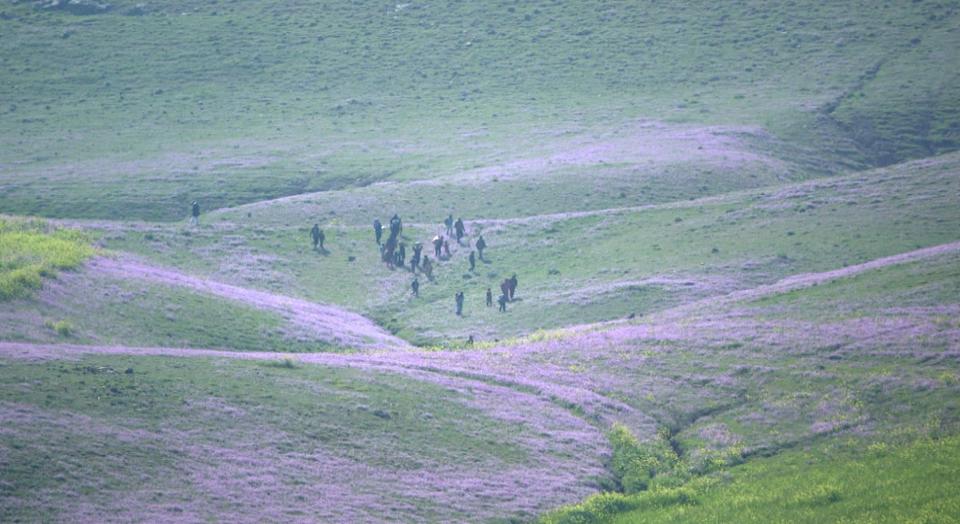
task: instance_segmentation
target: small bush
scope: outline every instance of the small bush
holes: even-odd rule
[[[842,497],[840,489],[834,485],[828,484],[820,484],[799,493],[791,500],[791,505],[804,506],[811,506],[815,507],[829,505],[840,501]]]
[[[614,474],[619,480],[624,493],[634,493],[648,489],[653,479],[658,476],[667,477],[684,477],[684,468],[679,458],[669,445],[665,436],[661,435],[654,441],[641,443],[630,432],[626,427],[620,424],[615,424],[609,436],[613,450],[612,467]]]
[[[63,337],[67,337],[71,336],[74,331],[74,327],[72,323],[66,320],[61,320],[54,322],[48,321],[46,324],[47,327],[55,331],[59,335]]]
[[[53,229],[44,222],[39,221],[4,219],[0,217],[0,301],[28,297],[32,292],[41,287],[42,278],[54,276],[57,270],[71,269],[77,267],[93,254],[93,250],[87,243],[87,238],[78,231]]]
[[[263,366],[285,369],[299,369],[300,365],[290,358],[284,358],[280,360],[272,360],[264,363]]]

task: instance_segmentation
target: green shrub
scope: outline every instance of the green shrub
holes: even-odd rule
[[[53,330],[59,335],[63,337],[69,337],[73,333],[74,329],[73,324],[66,320],[62,320],[54,322],[47,321],[45,325],[49,328]]]
[[[57,270],[62,270],[76,268],[93,254],[93,250],[88,244],[88,240],[81,232],[69,230],[55,229],[40,221],[21,219],[0,219],[0,301],[26,297],[41,286],[42,278],[55,276]]]
[[[628,494],[643,491],[649,488],[654,478],[661,477],[684,477],[685,468],[664,435],[659,435],[655,441],[641,443],[624,425],[614,424],[609,436],[613,452],[611,467],[624,492]]]
[[[559,509],[544,516],[540,520],[540,524],[600,524],[605,523],[624,513],[644,509],[657,509],[680,505],[696,503],[696,491],[690,487],[678,488],[656,488],[649,491],[633,494],[611,493],[603,493],[591,496],[584,502]]]

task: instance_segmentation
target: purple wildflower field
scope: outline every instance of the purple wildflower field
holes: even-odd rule
[[[834,317],[829,309],[813,320],[781,318],[754,304],[766,297],[789,296],[880,269],[923,264],[949,264],[960,245],[949,244],[825,273],[794,276],[772,285],[673,308],[633,321],[578,326],[543,337],[474,349],[430,351],[401,346],[323,309],[328,330],[346,326],[345,339],[360,333],[382,344],[354,354],[297,354],[282,357],[301,365],[353,370],[365,375],[385,374],[441,388],[468,409],[503,424],[523,429],[508,440],[525,451],[526,458],[506,464],[489,458],[462,464],[411,456],[420,466],[414,469],[372,465],[344,455],[339,448],[271,452],[270,443],[297,437],[270,431],[241,431],[227,440],[177,431],[131,430],[122,423],[113,427],[79,414],[5,403],[2,411],[3,427],[62,428],[86,437],[101,435],[124,442],[159,442],[166,451],[186,458],[170,474],[186,482],[199,496],[172,487],[180,501],[150,502],[144,492],[109,504],[60,508],[77,519],[97,518],[107,510],[134,520],[165,514],[175,505],[176,520],[191,521],[227,511],[241,521],[252,515],[278,521],[300,512],[324,521],[479,520],[506,515],[529,517],[596,492],[610,453],[604,434],[613,423],[625,424],[642,442],[656,440],[667,427],[693,466],[720,451],[733,450],[744,458],[834,434],[870,436],[881,428],[911,431],[930,423],[924,413],[904,411],[904,398],[944,399],[958,395],[957,362],[960,357],[960,326],[956,304],[879,308],[870,316]],[[7,361],[52,362],[102,355],[283,361],[277,353],[215,351],[202,349],[17,343],[3,342],[0,348]],[[246,409],[210,399],[190,405],[214,418],[242,419]],[[155,279],[176,277],[128,264],[108,267]],[[236,288],[205,282],[207,291],[235,297]],[[271,298],[257,293],[240,296],[253,302]],[[862,402],[861,391],[871,391],[872,403]]]

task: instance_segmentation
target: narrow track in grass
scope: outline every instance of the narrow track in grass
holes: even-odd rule
[[[365,349],[397,349],[411,347],[408,343],[390,334],[371,320],[359,314],[337,307],[308,301],[303,299],[237,286],[187,274],[172,269],[151,265],[122,256],[117,258],[101,257],[93,260],[87,265],[93,270],[121,278],[143,280],[171,286],[183,287],[245,304],[260,309],[273,311],[289,318],[291,322],[303,327],[322,340],[346,347]]]

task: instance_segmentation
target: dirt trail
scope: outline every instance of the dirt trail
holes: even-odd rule
[[[712,296],[653,313],[644,317],[639,321],[645,324],[672,321],[689,316],[695,313],[706,313],[709,308],[726,305],[742,301],[754,300],[772,295],[784,293],[817,285],[833,280],[854,276],[869,271],[930,258],[947,254],[960,252],[960,241],[947,243],[889,256],[862,263],[824,272],[796,274],[782,279],[772,284],[734,291],[726,294]],[[563,331],[575,334],[637,323],[637,321],[622,319],[611,320],[566,326]]]
[[[784,278],[776,283],[733,292],[719,297],[712,297],[674,308],[663,313],[683,311],[694,311],[706,306],[713,306],[735,302],[753,300],[771,295],[784,293],[809,287],[833,280],[854,276],[866,272],[890,266],[908,263],[960,251],[960,241],[947,243],[889,256],[862,263],[824,272],[799,274]]]
[[[223,358],[245,360],[290,360],[307,364],[358,369],[399,374],[422,381],[444,384],[454,382],[507,388],[513,395],[520,395],[531,401],[565,409],[570,405],[577,405],[602,427],[622,418],[645,418],[643,414],[635,413],[632,407],[620,401],[608,398],[588,389],[539,380],[527,379],[520,376],[462,367],[448,361],[448,354],[425,351],[387,351],[376,353],[339,354],[335,353],[291,353],[237,351],[191,348],[112,346],[0,342],[0,356],[11,358],[33,360],[78,358],[87,355],[165,356],[187,358]]]
[[[90,269],[126,279],[140,279],[167,285],[184,287],[246,304],[257,308],[276,312],[321,339],[344,347],[357,348],[402,348],[409,347],[408,343],[388,333],[366,317],[343,309],[282,295],[236,286],[181,273],[170,269],[149,265],[127,258],[115,258],[101,257],[89,262]]]
[[[274,360],[287,358],[305,363],[397,373],[432,382],[454,379],[469,382],[497,384],[544,402],[553,402],[557,399],[579,406],[595,420],[608,422],[619,419],[635,419],[640,425],[645,417],[624,403],[608,398],[589,389],[551,381],[538,380],[521,369],[503,368],[494,356],[499,351],[481,350],[483,357],[472,365],[464,365],[467,353],[455,358],[452,354],[417,351],[395,351],[400,346],[410,347],[401,341],[393,343],[392,337],[379,331],[381,352],[351,354],[254,352],[158,347],[98,346],[0,342],[0,355],[12,358],[38,359],[78,357],[87,354],[132,355],[221,358],[252,360]],[[326,328],[335,336],[346,338],[354,336],[370,337],[371,322],[358,315],[294,299],[203,280],[171,271],[126,261],[98,259],[97,268],[127,276],[186,286],[263,307],[282,310],[293,309],[296,314],[321,324],[312,314],[327,321],[333,316],[334,328]],[[646,317],[643,322],[670,324],[696,313],[709,314],[709,308],[795,290],[885,267],[912,262],[960,251],[959,241],[881,258],[853,266],[824,272],[794,275],[772,284],[696,301]],[[569,327],[574,337],[600,329],[624,325],[624,320]],[[351,330],[341,325],[352,316],[359,317],[364,326],[345,333],[337,330]],[[502,352],[510,352],[510,348],[500,348]]]

